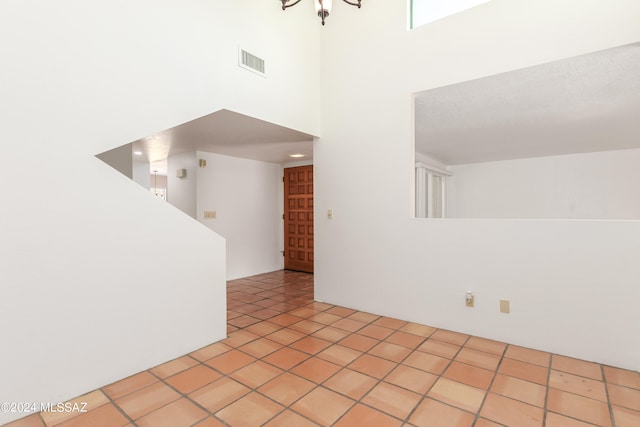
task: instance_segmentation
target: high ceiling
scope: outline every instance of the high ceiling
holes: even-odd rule
[[[640,43],[625,46],[422,92],[415,96],[416,150],[448,165],[532,157],[635,148],[640,148]]]
[[[168,156],[184,152],[202,151],[274,163],[284,163],[300,160],[311,160],[313,156],[313,136],[228,110],[220,110],[216,112],[133,142],[133,150],[142,152],[150,162],[152,170],[157,170],[159,174],[166,174],[166,160]],[[290,154],[304,154],[303,158],[290,158]]]

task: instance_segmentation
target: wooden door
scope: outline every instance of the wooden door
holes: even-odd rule
[[[313,166],[284,168],[284,211],[285,269],[313,273],[314,261],[314,249],[313,198]]]

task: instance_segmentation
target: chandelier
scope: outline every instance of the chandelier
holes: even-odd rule
[[[325,23],[325,18],[330,14],[332,6],[332,0],[314,0],[315,8],[318,15],[321,19],[323,26]],[[282,4],[282,10],[284,10],[299,3],[302,0],[279,0]],[[359,9],[361,6],[361,0],[357,0],[357,2],[347,1],[349,0],[342,0],[346,3],[350,5],[357,6]]]

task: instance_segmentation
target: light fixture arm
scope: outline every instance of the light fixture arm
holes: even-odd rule
[[[321,19],[323,26],[325,23],[325,18],[329,15],[329,11],[331,8],[330,3],[328,9],[325,9],[323,2],[323,0],[319,0],[319,9],[317,5],[318,15]],[[294,6],[302,0],[279,0],[282,4],[282,9],[283,11],[290,7]],[[342,0],[347,4],[361,8],[361,0],[354,1],[346,0]]]
[[[287,8],[294,6],[300,2],[302,0],[297,0],[295,1],[291,4],[287,4],[291,0],[280,0],[282,4],[282,9],[283,11]]]

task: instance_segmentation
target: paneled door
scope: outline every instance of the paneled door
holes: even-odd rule
[[[313,273],[314,269],[314,248],[313,199],[313,165],[307,166],[284,168],[284,211],[285,269]]]

